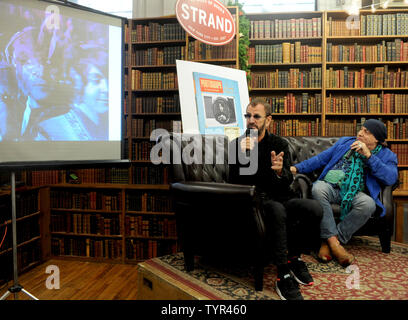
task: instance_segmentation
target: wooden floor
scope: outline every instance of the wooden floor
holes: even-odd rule
[[[136,299],[137,282],[136,281],[137,270],[136,265],[88,262],[54,259],[46,262],[19,276],[19,283],[23,288],[36,297],[41,300],[132,300]],[[46,284],[47,278],[55,273],[46,273],[46,267],[53,264],[59,268],[60,276],[60,289],[47,289]],[[25,293],[18,293],[18,300],[28,300],[29,298]],[[2,296],[12,284],[12,280],[7,286],[0,290],[0,296]],[[7,300],[14,300],[14,294],[8,296]]]

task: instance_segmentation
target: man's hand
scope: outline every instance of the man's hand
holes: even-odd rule
[[[244,154],[246,151],[247,150],[253,150],[255,144],[255,140],[257,139],[252,139],[249,137],[245,137],[247,138],[242,139],[240,143],[241,150]]]
[[[295,166],[291,166],[290,169],[290,170],[294,176],[295,175],[297,174],[297,168]]]
[[[283,151],[276,155],[275,151],[272,151],[271,154],[272,169],[280,176],[282,173],[283,164],[283,160],[284,152]]]
[[[353,142],[350,148],[353,150],[354,150],[360,154],[365,156],[367,159],[371,157],[371,152],[364,142],[363,142],[356,140],[357,141]]]

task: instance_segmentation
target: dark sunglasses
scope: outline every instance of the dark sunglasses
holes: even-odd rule
[[[258,114],[253,115],[249,113],[245,113],[247,114],[244,114],[244,116],[246,119],[250,119],[252,117],[256,120],[260,120],[261,118],[265,118],[264,117]],[[266,117],[269,115],[264,116]]]

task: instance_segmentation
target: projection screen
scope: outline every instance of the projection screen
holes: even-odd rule
[[[0,0],[0,162],[46,161],[61,160],[65,161],[102,160],[121,160],[122,120],[122,85],[123,73],[122,63],[123,45],[122,18],[79,9],[75,7],[59,3],[35,0]]]

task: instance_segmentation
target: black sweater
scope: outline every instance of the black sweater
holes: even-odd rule
[[[233,140],[230,144],[236,144],[237,155],[236,153],[237,164],[229,164],[229,182],[236,184],[255,185],[258,192],[266,193],[267,197],[277,201],[286,201],[294,197],[294,196],[289,187],[293,180],[293,176],[290,170],[291,163],[290,161],[288,143],[280,137],[266,131],[264,138],[258,143],[258,171],[253,175],[240,175],[239,169],[243,167],[249,167],[249,164],[245,165],[238,164],[238,152],[242,152],[240,149],[240,142],[245,136],[245,135]],[[283,151],[284,152],[283,167],[281,176],[278,176],[272,168],[271,155],[271,151],[275,151],[276,155]]]

